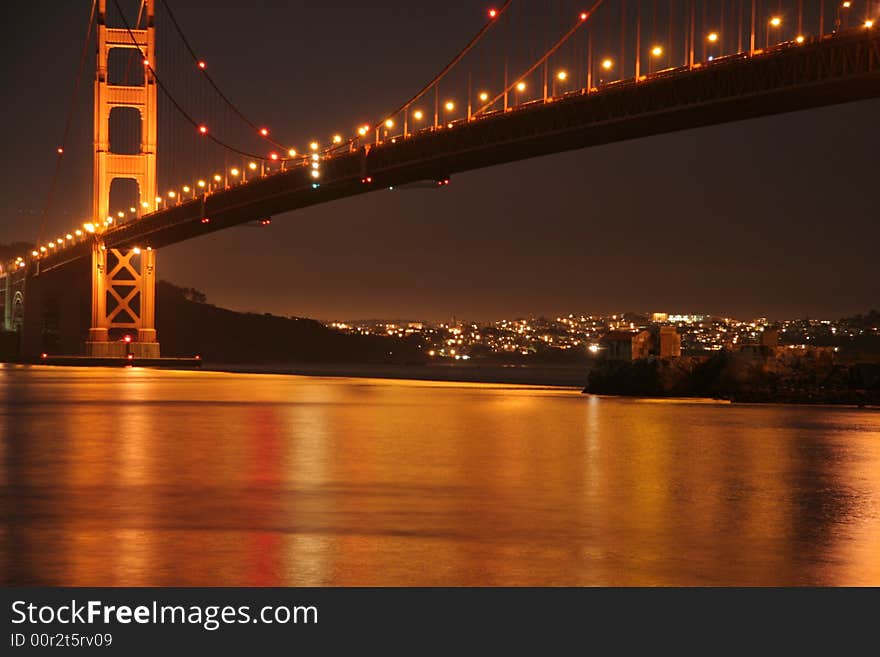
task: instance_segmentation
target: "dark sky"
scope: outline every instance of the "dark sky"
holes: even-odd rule
[[[331,319],[379,317],[494,319],[520,315],[633,311],[712,312],[744,317],[841,316],[880,306],[877,199],[880,101],[870,101],[684,132],[540,158],[456,176],[446,190],[379,192],[275,217],[269,229],[235,228],[162,250],[159,260],[159,277],[203,290],[211,302],[238,309]],[[177,0],[171,6],[223,89],[249,113],[301,143],[377,117],[412,94],[478,29],[489,3],[452,0],[439,4],[411,0],[298,2]],[[34,239],[63,127],[89,8],[89,0],[3,1],[3,101],[0,107],[3,150],[0,196],[0,242]],[[77,116],[82,125],[91,125],[88,113]],[[53,228],[66,231],[65,221],[56,219]]]

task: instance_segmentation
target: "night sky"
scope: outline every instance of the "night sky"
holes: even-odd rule
[[[880,101],[870,101],[689,131],[545,157],[456,176],[445,190],[381,191],[276,217],[268,230],[235,228],[161,250],[159,277],[204,291],[212,303],[237,309],[333,320],[374,317],[439,320],[453,317],[486,320],[523,315],[644,311],[714,313],[743,317],[843,316],[880,306],[880,225],[877,208]],[[380,3],[175,0],[172,5],[194,45],[228,95],[252,115],[303,144],[313,135],[328,135],[377,118],[419,89],[479,28],[489,3],[452,0],[442,3],[390,0]],[[0,242],[34,239],[63,127],[89,8],[89,0],[6,0],[2,3],[3,99],[0,109],[3,150],[0,196]],[[73,225],[57,217],[51,227],[63,232]],[[77,119],[90,126],[90,108]],[[92,162],[66,163],[90,170]]]

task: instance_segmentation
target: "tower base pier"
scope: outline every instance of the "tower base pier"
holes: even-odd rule
[[[127,342],[121,341],[113,341],[85,342],[85,348],[86,356],[93,358],[113,358],[126,359],[130,356],[137,359],[160,359],[160,344],[156,342]]]

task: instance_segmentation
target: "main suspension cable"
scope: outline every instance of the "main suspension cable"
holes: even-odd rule
[[[518,83],[518,82],[532,73],[547,60],[578,31],[583,27],[602,4],[604,0],[596,0],[591,9],[580,14],[579,19],[571,29],[563,35],[561,39],[548,50],[544,54],[540,59],[535,62],[532,66],[519,76],[515,78],[516,82],[511,82],[503,91],[490,100],[474,113],[474,116],[481,114],[513,89]]]
[[[123,12],[117,0],[113,0],[114,4],[133,43],[144,61],[145,68],[149,70],[158,87],[182,116],[203,135],[226,150],[245,157],[262,160],[268,159],[264,156],[252,153],[239,149],[223,141],[211,133],[208,129],[193,118],[178,102],[163,83],[141,49]],[[202,128],[206,128],[203,132]]]
[[[43,208],[36,242],[37,248],[41,243],[47,220],[57,183],[73,119],[75,114],[78,91],[84,68],[95,20],[97,5],[97,0],[93,0],[85,38],[69,106],[61,144],[57,151],[56,163],[48,193]]]
[[[166,0],[161,1],[175,29],[193,60],[196,63],[202,74],[214,90],[227,105],[242,121],[254,130],[259,132],[264,129],[260,127],[240,110],[219,87],[213,79],[208,71],[204,61],[200,59],[194,50],[179,24],[170,6]],[[286,149],[284,145],[266,135],[259,133],[271,144],[280,149]]]
[[[499,20],[509,7],[513,0],[506,0],[499,10],[490,10],[490,20],[484,24],[468,44],[461,49],[446,65],[446,66],[413,96],[394,111],[388,114],[372,126],[371,130],[379,130],[387,118],[396,116],[401,112],[407,110],[445,77],[464,57],[472,48],[476,46]],[[343,142],[325,149],[325,153],[330,154],[343,148],[350,148],[360,137],[354,136]]]

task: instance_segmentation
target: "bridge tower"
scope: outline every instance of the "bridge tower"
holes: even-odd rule
[[[155,328],[155,283],[156,253],[153,249],[132,247],[125,249],[107,248],[101,237],[102,230],[108,225],[111,184],[117,178],[135,179],[139,190],[139,202],[151,203],[157,194],[156,159],[157,137],[157,86],[152,71],[155,67],[155,35],[154,16],[155,0],[143,0],[142,29],[113,28],[107,25],[106,0],[98,0],[97,27],[97,61],[94,94],[94,153],[93,222],[96,229],[91,266],[92,291],[91,323],[85,353],[95,357],[120,357],[130,353],[139,358],[159,358],[159,345]],[[141,143],[137,154],[112,153],[110,146],[110,118],[114,108],[135,108],[141,117]],[[139,61],[143,52],[143,85],[110,85],[108,62],[113,49],[135,49]],[[110,332],[128,331],[132,339],[130,346]]]

